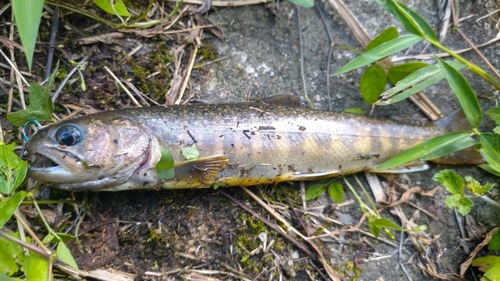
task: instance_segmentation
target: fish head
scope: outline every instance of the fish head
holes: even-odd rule
[[[39,130],[30,140],[27,147],[27,151],[30,156],[32,164],[29,170],[29,176],[43,183],[47,183],[58,188],[75,191],[82,190],[98,190],[110,188],[123,184],[132,179],[136,181],[141,180],[143,185],[154,184],[157,179],[155,167],[161,155],[161,148],[158,142],[145,127],[135,121],[122,118],[96,118],[88,116],[50,125]]]

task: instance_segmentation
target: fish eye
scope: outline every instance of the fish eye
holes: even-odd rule
[[[56,140],[62,145],[70,146],[74,145],[78,143],[82,140],[82,135],[81,129],[77,126],[73,124],[66,124],[68,125],[64,125],[57,130],[55,136]]]

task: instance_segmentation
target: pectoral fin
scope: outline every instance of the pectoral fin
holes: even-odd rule
[[[197,184],[200,186],[208,186],[214,183],[216,175],[218,174],[227,167],[229,160],[228,156],[213,156],[186,161],[177,162],[174,166],[175,172],[175,181],[179,182],[183,182],[190,186]]]

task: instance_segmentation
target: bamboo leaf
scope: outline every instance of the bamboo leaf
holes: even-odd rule
[[[500,108],[498,107],[494,107],[496,108],[492,108],[486,111],[486,113],[489,117],[493,119],[497,125],[500,125]]]
[[[351,61],[347,64],[340,68],[334,75],[338,75],[367,65],[374,62],[396,53],[409,47],[421,41],[423,38],[419,36],[413,35],[405,35],[384,43],[374,48],[369,51],[362,54]]]
[[[43,9],[44,1],[42,0],[12,0],[12,7],[17,27],[21,41],[23,46],[27,61],[29,71],[31,71],[32,60],[38,31],[41,19]]]
[[[477,143],[477,142],[469,136],[473,133],[470,131],[461,131],[439,136],[419,144],[393,157],[375,168],[379,170],[384,170],[399,166],[412,161],[419,160],[417,159],[428,160],[435,159],[471,146]]]
[[[396,86],[382,93],[381,96],[382,100],[375,103],[378,105],[386,105],[391,104],[409,97],[413,94],[416,93],[441,80],[445,77],[439,66],[440,65],[431,65],[420,69],[410,74],[398,82],[397,82]],[[458,61],[449,61],[449,64],[454,68],[458,70],[466,66]]]
[[[389,68],[388,73],[388,78],[390,82],[394,85],[399,81],[406,77],[412,73],[418,70],[428,66],[428,64],[421,62],[408,62],[410,63],[406,63]]]
[[[395,16],[401,23],[404,27],[407,32],[417,35],[421,36],[425,36],[429,39],[437,41],[437,38],[431,27],[416,13],[400,2],[392,0],[376,0],[384,9]]]
[[[366,52],[382,44],[383,43],[387,42],[396,38],[399,36],[397,29],[394,27],[390,27],[383,31],[368,44],[365,48],[365,52]]]
[[[400,2],[394,1],[396,6],[399,11],[405,18],[407,24],[411,24],[412,28],[407,29],[408,32],[421,36],[425,36],[427,40],[432,40],[437,42],[438,40],[433,30],[425,20],[419,15]],[[407,28],[407,25],[404,26]],[[412,31],[409,30],[414,30]]]
[[[497,172],[500,172],[500,135],[495,134],[484,133],[480,135],[479,139],[481,146],[480,152],[488,164],[490,168],[491,168]]]
[[[477,128],[481,122],[482,115],[480,106],[477,97],[470,86],[460,73],[448,64],[442,60],[436,57],[436,59],[446,78],[451,88],[455,94],[469,122],[473,128]]]
[[[377,101],[379,97],[383,91],[387,83],[387,75],[385,71],[379,66],[374,64],[368,67],[363,74],[360,83],[360,90],[362,98],[369,104],[372,104]]]

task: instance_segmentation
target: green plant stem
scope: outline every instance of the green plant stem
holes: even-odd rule
[[[500,204],[489,197],[485,195],[483,195],[479,197],[481,198],[481,199],[490,204],[498,208],[500,208]]]
[[[355,178],[358,184],[362,190],[365,195],[365,196],[369,202],[372,207],[372,209],[378,216],[378,212],[374,202],[371,200],[370,196],[367,191],[366,189],[360,181],[356,175],[354,175]]]
[[[451,56],[455,58],[466,65],[469,69],[485,80],[491,84],[500,91],[500,82],[490,75],[488,73],[478,66],[470,62],[458,54],[450,50],[436,41],[424,36],[425,40],[432,44],[441,50],[447,53]]]
[[[357,193],[352,186],[347,180],[344,176],[343,179],[346,184],[352,193],[355,197],[359,204],[363,213],[364,213],[368,216],[366,217],[377,216],[379,215],[371,209],[365,204]]]
[[[50,234],[54,235],[54,236],[58,241],[62,241],[62,240],[57,233],[54,232],[44,217],[42,212],[37,203],[36,200],[33,199],[33,204],[39,215],[44,225],[49,232]]]

